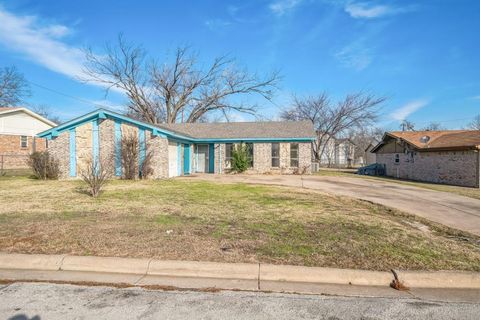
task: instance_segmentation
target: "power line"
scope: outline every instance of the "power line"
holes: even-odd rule
[[[104,105],[78,97],[64,93],[60,91],[47,87],[31,81],[27,80],[29,83],[33,85],[43,89],[66,97],[89,105],[92,105],[109,109],[111,109],[111,106]]]

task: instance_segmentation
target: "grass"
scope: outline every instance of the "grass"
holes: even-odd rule
[[[391,268],[425,270],[450,269],[480,271],[480,238],[445,227],[377,205],[358,200],[287,188],[238,184],[220,184],[190,180],[136,181],[111,181],[97,200],[84,193],[81,181],[42,181],[25,178],[1,177],[0,182],[0,251],[7,252],[136,257],[151,257],[163,259],[203,260],[229,262],[256,262],[380,270],[387,270]]]
[[[401,184],[428,189],[437,191],[448,192],[476,199],[480,199],[480,188],[475,188],[456,186],[438,184],[432,183],[412,181],[406,180],[402,180],[390,177],[372,176],[357,175],[355,170],[340,170],[326,169],[322,169],[315,175],[326,176],[334,176],[353,177],[363,179],[372,179],[382,181],[392,182]]]

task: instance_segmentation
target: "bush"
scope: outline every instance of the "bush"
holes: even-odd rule
[[[81,176],[83,180],[87,185],[88,189],[88,193],[93,197],[97,197],[111,175],[112,170],[105,165],[104,166],[105,161],[94,160],[92,159],[87,162],[86,168],[85,166],[81,171]]]
[[[42,152],[35,152],[30,155],[28,159],[27,163],[32,170],[33,173],[36,178],[45,180],[50,179],[58,179],[59,175],[59,166],[58,161],[51,156],[47,151]]]
[[[139,146],[138,138],[133,135],[129,135],[131,136],[126,136],[122,138],[121,145],[121,155],[122,171],[123,173],[122,178],[124,179],[133,180],[137,179],[139,171],[138,168]]]
[[[148,148],[148,144],[146,144],[145,157],[143,161],[141,166],[139,166],[140,148],[140,144],[138,139],[135,135],[131,135],[122,138],[121,156],[121,160],[123,172],[123,179],[134,180],[138,178],[146,179],[153,173],[152,160],[153,154]]]
[[[232,166],[232,171],[239,173],[241,173],[247,170],[250,164],[250,162],[248,146],[242,143],[240,144],[235,146],[232,152],[232,161],[231,168]]]

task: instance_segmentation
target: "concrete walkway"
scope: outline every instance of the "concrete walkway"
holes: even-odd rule
[[[448,226],[475,234],[480,236],[480,200],[457,195],[452,193],[435,191],[391,182],[357,178],[320,176],[276,175],[194,175],[190,177],[182,177],[177,179],[195,179],[212,181],[224,183],[232,183],[239,182],[253,184],[261,184],[278,185],[292,187],[306,188],[337,195],[347,196],[369,201],[387,206],[437,222]]]

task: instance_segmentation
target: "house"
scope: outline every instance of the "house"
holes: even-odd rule
[[[221,174],[230,172],[231,168],[232,151],[235,144],[244,143],[248,146],[251,159],[249,173],[311,173],[311,144],[315,137],[312,122],[259,122],[167,124],[153,125],[104,109],[99,109],[41,133],[37,136],[48,139],[48,152],[59,161],[60,170],[62,178],[77,177],[90,159],[102,159],[115,176],[122,176],[121,151],[122,138],[131,135],[138,137],[140,153],[138,161],[140,168],[148,151],[152,153],[151,161],[153,169],[152,178],[161,178],[172,177],[194,173],[212,173]]]
[[[365,158],[363,164],[364,165],[368,165],[376,163],[376,153],[371,152],[376,145],[375,143],[375,145],[371,143],[370,143],[365,150]]]
[[[28,155],[35,151],[45,150],[46,146],[46,139],[35,137],[38,133],[56,126],[55,123],[37,114],[26,108],[20,107],[0,107],[0,169],[4,169],[23,168],[27,166],[26,162]]]
[[[351,167],[353,166],[355,150],[355,145],[350,139],[346,138],[331,138],[324,144],[319,147],[324,150],[321,159],[320,164],[321,166],[336,167]]]
[[[415,131],[389,132],[385,133],[381,141],[370,151],[376,154],[376,162],[385,165],[386,175],[398,178],[470,187],[479,187],[480,181],[479,173],[480,169],[480,158],[479,154],[480,144],[480,130],[449,130],[447,131]]]

